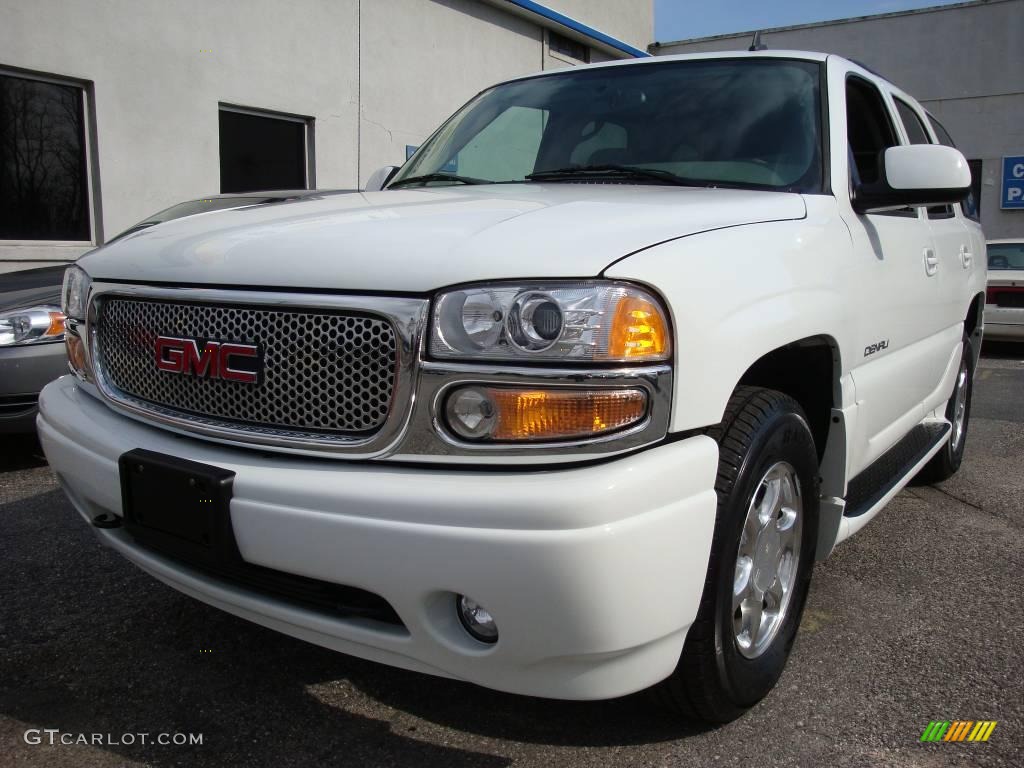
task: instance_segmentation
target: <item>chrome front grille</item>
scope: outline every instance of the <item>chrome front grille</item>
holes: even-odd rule
[[[393,406],[401,345],[391,322],[382,316],[358,311],[176,301],[106,296],[98,305],[93,337],[100,385],[113,399],[128,403],[136,410],[214,430],[221,426],[235,433],[251,434],[258,443],[269,436],[298,439],[370,438],[384,426]],[[156,336],[197,339],[201,347],[206,340],[258,345],[263,368],[256,384],[158,370],[156,363]]]

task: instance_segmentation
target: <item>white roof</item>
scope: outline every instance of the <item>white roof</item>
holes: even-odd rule
[[[829,58],[842,59],[842,57],[827,53],[792,50],[772,50],[744,51],[729,50],[725,51],[692,53],[613,60],[604,62],[578,65],[574,67],[540,71],[511,78],[503,82],[510,82],[542,76],[551,76],[583,69],[594,69],[625,66],[645,66],[665,62],[707,59],[767,58],[781,58],[823,62]]]

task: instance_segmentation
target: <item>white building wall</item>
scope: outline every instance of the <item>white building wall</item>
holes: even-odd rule
[[[497,82],[542,69],[542,29],[529,21],[475,0],[446,0],[437,3],[418,0],[376,0],[362,3],[361,122],[359,179],[363,183],[377,167],[404,163],[406,145],[419,145],[453,112],[481,90]]]
[[[614,0],[610,2],[602,2],[598,0],[549,0],[545,4],[552,9],[609,34],[642,50],[646,49],[653,39],[653,3],[644,1],[630,0]]]
[[[219,191],[218,103],[224,102],[315,117],[318,186],[353,186],[356,178],[356,106],[354,101],[357,51],[356,0],[248,0],[244,5],[203,0],[114,0],[100,4],[62,0],[3,1],[0,6],[0,64],[91,81],[95,95],[96,133],[103,232],[108,238],[163,207]],[[0,258],[76,257],[84,248],[0,246]]]

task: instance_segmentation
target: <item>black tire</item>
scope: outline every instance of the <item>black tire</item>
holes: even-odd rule
[[[706,432],[720,444],[720,456],[716,487],[718,503],[711,553],[698,615],[688,634],[676,671],[657,688],[664,701],[687,718],[722,724],[738,717],[768,694],[781,675],[797,631],[809,586],[817,537],[819,487],[817,450],[805,415],[797,402],[778,391],[745,386],[737,388],[729,402],[722,423]],[[741,532],[752,500],[768,470],[782,460],[794,468],[803,507],[802,529],[795,581],[784,617],[772,639],[760,655],[749,659],[741,653],[733,624],[733,589]]]
[[[970,338],[965,334],[956,385],[946,408],[946,417],[954,426],[949,439],[940,451],[934,455],[918,475],[918,479],[926,483],[937,483],[952,477],[960,468],[964,455],[970,416],[975,368],[973,349]],[[962,426],[958,434],[956,424],[957,401],[962,388],[964,396],[964,410]]]

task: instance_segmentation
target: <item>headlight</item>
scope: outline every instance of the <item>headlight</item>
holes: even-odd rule
[[[92,280],[84,270],[76,266],[71,266],[65,272],[62,291],[62,308],[67,317],[81,321],[85,320],[89,290]]]
[[[514,360],[554,360],[582,362],[649,362],[667,360],[671,349],[668,317],[656,298],[639,287],[617,282],[496,284],[468,287],[443,294],[437,300],[433,313],[430,352],[434,357]]]
[[[57,306],[44,305],[0,313],[0,347],[62,341],[65,334],[65,316]]]

